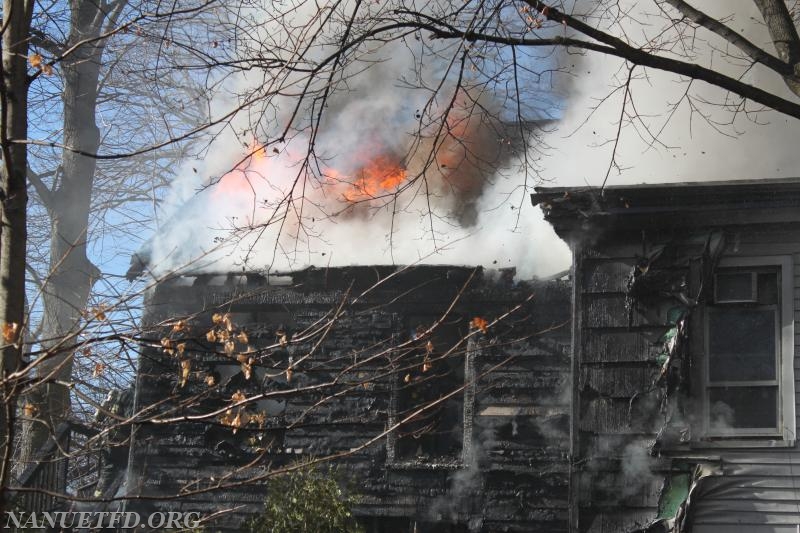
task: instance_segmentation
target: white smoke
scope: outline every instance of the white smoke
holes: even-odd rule
[[[750,102],[734,115],[732,108],[720,104],[738,103],[739,99],[709,85],[654,70],[637,68],[628,95],[636,107],[628,105],[616,156],[620,169],[612,168],[607,185],[673,182],[772,178],[796,175],[800,156],[793,142],[800,130],[799,121],[770,111],[756,111],[761,107]],[[554,150],[542,174],[551,181],[565,185],[601,187],[608,171],[621,112],[624,90],[612,91],[624,84],[628,71],[620,59],[592,54],[575,65],[574,73],[581,81],[576,83],[557,133],[546,140]],[[700,29],[695,33],[685,33],[695,61],[791,100],[795,100],[780,78],[762,67],[749,67],[749,61],[726,57],[726,53],[737,53],[736,49],[708,31]],[[721,20],[756,44],[775,54],[768,33],[753,2],[718,0],[698,3],[696,7]],[[638,44],[645,46],[665,30],[665,41],[675,36],[667,27],[671,22],[649,2],[634,7],[630,14],[639,24],[629,22],[625,34],[638,37]],[[676,20],[681,16],[671,8],[663,6]],[[622,9],[633,7],[627,3]]]
[[[520,166],[520,158],[505,158],[492,172],[483,172],[478,196],[458,190],[458,172],[426,168],[428,191],[420,181],[399,195],[396,202],[386,196],[350,210],[344,197],[352,194],[352,186],[341,182],[341,174],[351,181],[371,156],[386,155],[404,163],[413,175],[431,162],[423,157],[431,143],[424,140],[414,149],[413,131],[425,120],[429,91],[408,89],[420,78],[435,79],[445,67],[442,59],[427,57],[425,66],[413,61],[421,43],[411,38],[378,48],[364,56],[372,65],[365,71],[348,70],[350,77],[333,92],[314,150],[321,166],[309,169],[317,177],[304,181],[299,164],[312,137],[301,127],[295,137],[266,151],[267,159],[251,163],[251,172],[229,172],[247,152],[246,145],[271,137],[253,128],[252,114],[239,117],[215,139],[204,161],[187,166],[167,203],[172,214],[154,239],[153,265],[161,273],[191,261],[190,270],[295,269],[307,266],[422,262],[516,267],[521,277],[552,274],[568,267],[570,253],[528,199],[522,184],[532,185],[539,178],[549,185],[601,186],[608,175],[607,185],[792,176],[800,158],[792,142],[798,132],[798,122],[770,112],[732,114],[723,91],[656,71],[637,69],[630,86],[627,105],[618,143],[614,143],[619,124],[627,70],[620,59],[599,55],[541,54],[541,71],[558,62],[570,74],[559,80],[540,80],[542,100],[552,102],[558,89],[569,91],[564,114],[552,133],[529,142],[528,156],[537,160],[538,177]],[[696,60],[788,97],[781,81],[758,68],[747,69],[723,56],[724,42],[700,30],[695,39]],[[759,16],[750,2],[708,2],[703,7],[709,14],[721,17],[754,42],[772,50],[765,27],[752,21]],[[665,41],[671,35],[662,31],[672,23],[651,5],[636,5],[624,30],[643,46],[658,36]],[[481,125],[474,146],[505,142],[504,135]],[[292,99],[282,99],[271,110],[278,116],[292,111]],[[237,78],[231,93],[265,80]],[[447,104],[447,86],[431,107],[435,111]],[[475,99],[493,109],[492,99],[483,94]],[[287,210],[284,202],[290,190],[293,202]],[[232,104],[219,98],[219,110]],[[198,194],[203,185],[221,181]],[[593,3],[579,3],[576,12]],[[257,231],[240,230],[255,224]],[[340,172],[331,179],[329,168]]]
[[[216,186],[204,191],[179,208],[168,225],[168,230],[155,240],[155,265],[163,261],[168,268],[200,255],[203,268],[217,271],[271,268],[275,270],[296,269],[312,263],[317,266],[391,263],[404,264],[420,261],[428,263],[477,264],[488,266],[517,266],[522,275],[558,271],[569,258],[565,246],[552,236],[552,232],[528,201],[521,202],[512,195],[516,176],[498,180],[477,201],[478,218],[474,226],[462,227],[456,219],[446,217],[452,197],[436,191],[428,199],[423,192],[411,190],[400,196],[396,204],[367,208],[357,215],[330,216],[330,207],[349,208],[342,198],[350,188],[346,185],[329,184],[315,189],[306,189],[302,228],[296,222],[296,211],[290,211],[285,225],[278,220],[262,230],[236,232],[230,240],[232,228],[265,223],[273,210],[264,203],[281,199],[296,177],[297,164],[277,158],[266,172],[248,172],[249,180],[240,172],[229,174]],[[433,213],[428,211],[428,202],[432,203]]]
[[[434,80],[449,68],[447,57],[425,56],[423,63],[414,49],[425,36],[411,37],[369,52],[363,59],[371,64],[363,73],[354,68],[346,71],[347,82],[333,90],[317,135],[301,123],[290,137],[249,159],[255,145],[275,138],[253,131],[253,112],[238,117],[216,137],[204,160],[187,165],[166,202],[161,227],[152,243],[151,265],[157,274],[179,269],[215,271],[300,269],[308,265],[329,266],[391,263],[478,264],[490,267],[516,266],[521,276],[555,273],[569,263],[569,253],[531,205],[524,184],[535,181],[521,163],[526,148],[513,129],[507,132],[499,122],[489,123],[485,116],[504,119],[508,114],[501,103],[503,96],[466,90],[455,93],[455,104],[445,126],[454,133],[438,146],[435,133],[442,124],[434,119],[454,98],[453,81],[449,76],[435,99],[430,90],[409,88],[423,78]],[[358,184],[359,172],[379,157],[407,168],[409,179],[399,185],[400,193],[392,198],[393,186],[384,191],[363,190]],[[541,78],[528,90],[544,108],[527,118],[546,118],[555,113],[552,80]],[[263,81],[241,77],[229,82],[232,95]],[[280,97],[271,109],[284,117],[290,114],[296,101]],[[313,141],[315,160],[309,168],[301,164]],[[218,114],[234,103],[221,97],[217,101]],[[380,197],[354,206],[347,201],[352,197],[363,201],[375,193]],[[553,59],[544,54],[540,68],[547,71]],[[410,182],[414,177],[423,175],[425,179]]]

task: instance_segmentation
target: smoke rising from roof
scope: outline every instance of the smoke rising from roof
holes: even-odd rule
[[[252,112],[221,132],[202,164],[188,165],[166,205],[172,217],[162,225],[153,243],[153,263],[158,273],[189,263],[192,270],[293,269],[309,266],[416,262],[516,266],[521,276],[544,275],[565,269],[569,263],[569,252],[529,202],[523,185],[532,186],[537,176],[552,185],[600,186],[646,182],[695,181],[792,175],[800,160],[793,142],[799,132],[796,121],[751,107],[735,108],[737,101],[717,89],[652,70],[634,69],[628,92],[624,90],[628,69],[620,59],[598,55],[583,56],[545,51],[538,59],[528,58],[541,72],[560,66],[570,75],[526,80],[531,102],[538,98],[539,112],[526,113],[530,120],[560,118],[557,124],[546,123],[544,137],[521,139],[503,94],[479,89],[453,91],[453,80],[448,76],[437,94],[422,80],[441,80],[448,67],[447,54],[415,56],[425,37],[368,48],[359,64],[347,69],[333,91],[315,135],[309,122],[297,124],[293,138],[239,164],[239,170],[230,171],[256,141],[273,138],[260,124],[253,128]],[[788,96],[781,79],[723,56],[723,42],[699,30],[693,40],[696,62],[722,68],[745,81]],[[704,4],[708,14],[726,18],[730,26],[770,51],[769,38],[752,3],[739,0]],[[675,38],[666,28],[673,23],[662,14],[636,6],[624,28],[641,45]],[[289,115],[295,102],[286,97],[270,108],[276,117]],[[364,176],[379,166],[377,182],[387,181],[387,188],[375,188]],[[568,93],[563,114],[556,103],[559,91]],[[594,3],[577,2],[574,11],[587,11]],[[452,104],[447,121],[434,119]],[[240,78],[240,87],[252,87],[256,80]],[[485,64],[507,60],[500,51]],[[314,164],[302,163],[311,146]],[[392,168],[402,170],[404,179],[395,179]],[[613,143],[622,117],[619,143]],[[220,99],[221,110],[230,103]]]
[[[411,38],[367,52],[368,69],[357,72],[366,62],[345,72],[342,82],[332,91],[319,128],[300,123],[286,141],[261,150],[257,144],[276,137],[261,133],[253,135],[252,112],[221,132],[202,163],[187,165],[165,205],[165,220],[152,242],[151,266],[157,274],[179,269],[216,271],[297,269],[312,264],[316,266],[389,263],[480,264],[489,267],[517,266],[520,275],[548,274],[564,269],[570,254],[531,205],[523,184],[533,185],[530,175],[526,179],[525,156],[537,157],[532,148],[539,140],[521,133],[523,125],[509,114],[507,95],[492,92],[468,80],[456,91],[454,75],[443,75],[450,67],[445,56],[426,56],[423,63],[411,50]],[[528,88],[546,107],[523,118],[544,124],[557,112],[551,79],[543,79]],[[420,81],[444,78],[442,86],[435,92]],[[282,97],[279,112],[288,115],[295,102]],[[553,58],[543,56],[541,70],[548,70]],[[241,78],[237,83],[247,87],[250,81]]]

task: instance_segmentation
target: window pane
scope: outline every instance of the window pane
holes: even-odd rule
[[[758,303],[767,305],[770,304],[778,304],[778,292],[777,273],[773,272],[763,272],[758,274]]]
[[[739,272],[717,273],[716,277],[716,301],[752,301],[753,298],[752,275],[751,271]]]
[[[777,428],[777,387],[721,387],[719,388],[709,388],[709,426],[712,431],[723,432],[728,429],[747,428]]]
[[[757,309],[716,307],[709,309],[709,377],[710,382],[731,381],[771,380],[776,378],[776,311],[772,309]]]

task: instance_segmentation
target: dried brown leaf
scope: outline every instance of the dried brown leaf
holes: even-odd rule
[[[17,339],[19,332],[19,324],[15,322],[10,323],[3,323],[2,328],[2,334],[3,338],[6,343],[14,343]]]
[[[239,428],[247,424],[248,420],[248,415],[241,410],[239,410],[236,415],[231,421],[229,425],[233,428],[233,434],[236,434]]]
[[[192,362],[190,359],[185,359],[180,361],[181,371],[179,384],[180,388],[186,385],[191,370],[191,366]]]
[[[231,340],[226,340],[224,344],[224,351],[228,356],[232,356],[235,351],[235,343]]]
[[[249,380],[252,376],[252,367],[253,359],[249,358],[242,362],[241,365],[242,371],[246,380]]]
[[[263,428],[266,422],[266,412],[260,411],[256,413],[249,416],[249,422],[257,424],[259,428]]]
[[[96,363],[93,368],[92,373],[92,377],[96,378],[102,375],[106,369],[106,365],[102,363]]]
[[[487,321],[481,317],[474,317],[470,323],[473,328],[481,330],[485,335],[488,331],[488,321]]]

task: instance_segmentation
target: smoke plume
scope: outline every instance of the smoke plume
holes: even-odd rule
[[[455,90],[452,77],[448,77],[447,44],[438,49],[419,35],[387,44],[376,44],[362,53],[361,61],[346,68],[330,94],[321,123],[300,122],[286,141],[259,151],[259,145],[276,134],[262,130],[251,112],[220,132],[203,161],[187,165],[166,202],[164,220],[152,243],[154,270],[164,272],[185,266],[193,271],[284,270],[315,266],[414,262],[516,266],[521,276],[553,274],[569,266],[569,252],[526,197],[533,184],[589,186],[787,176],[793,174],[799,155],[792,142],[799,130],[795,121],[750,105],[734,109],[738,100],[713,87],[652,70],[634,69],[626,92],[629,65],[614,57],[545,51],[524,60],[538,71],[562,73],[525,80],[528,100],[541,104],[522,118],[541,124],[542,137],[521,137],[506,92],[485,90],[467,80],[464,90]],[[692,61],[719,68],[748,82],[788,97],[781,80],[757,67],[749,68],[720,52],[731,47],[700,30],[692,43]],[[642,46],[674,38],[671,19],[644,6],[632,6],[627,21],[597,23],[619,33],[618,24]],[[758,16],[751,2],[711,2],[703,8],[758,44],[771,51],[766,29],[752,20]],[[295,102],[288,97],[276,97],[269,108],[278,119],[291,113]],[[265,81],[240,77],[231,93]],[[588,13],[595,3],[579,2],[565,9]],[[509,59],[500,51],[485,63],[498,65]],[[432,97],[431,80],[445,80]],[[305,158],[311,147],[314,157],[309,166]],[[220,97],[220,110],[231,104]]]
[[[158,274],[182,268],[192,271],[284,270],[315,266],[389,263],[480,264],[490,267],[516,266],[522,275],[549,274],[565,267],[570,254],[530,204],[527,187],[533,185],[531,147],[541,141],[523,133],[518,117],[509,108],[508,93],[491,91],[468,79],[457,89],[446,54],[437,55],[450,44],[423,43],[429,53],[421,62],[416,39],[423,41],[425,36],[410,37],[367,50],[361,62],[345,69],[342,81],[331,90],[321,123],[300,122],[284,142],[260,149],[275,133],[254,134],[253,112],[235,119],[231,127],[219,132],[204,159],[187,165],[164,204],[162,222],[152,242],[151,268]],[[553,78],[542,78],[530,83],[527,92],[536,95],[522,119],[544,125],[560,112]],[[275,97],[271,108],[278,114],[289,115],[296,103],[287,97]],[[243,77],[232,82],[231,93],[252,88],[255,81]],[[536,69],[548,72],[553,60],[547,51]],[[436,94],[425,83],[444,79]],[[220,110],[232,103],[220,98]]]

